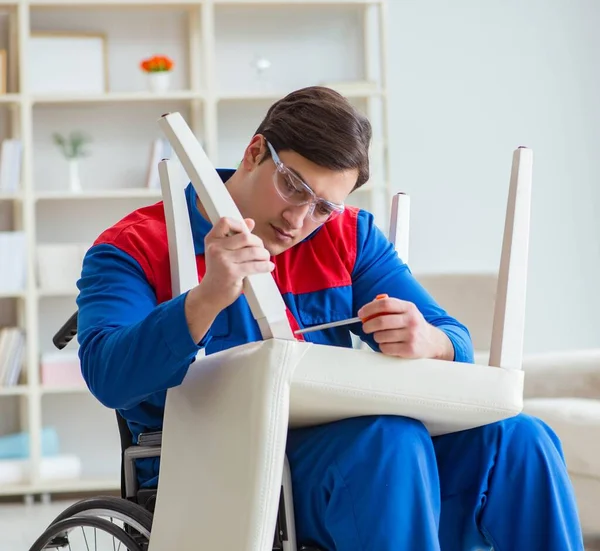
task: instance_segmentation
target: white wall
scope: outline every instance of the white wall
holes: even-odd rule
[[[534,178],[526,336],[526,352],[600,345],[600,184],[600,36],[596,30],[600,17],[600,3],[595,0],[506,0],[499,2],[472,0],[391,0],[389,8],[389,71],[392,168],[393,186],[412,195],[411,262],[414,271],[497,271],[512,150],[522,144],[534,150]]]

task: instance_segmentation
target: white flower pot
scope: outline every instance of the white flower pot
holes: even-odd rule
[[[160,71],[156,72],[152,72],[148,73],[148,85],[151,92],[158,93],[163,93],[167,91],[170,87],[171,77],[171,73],[167,71]]]

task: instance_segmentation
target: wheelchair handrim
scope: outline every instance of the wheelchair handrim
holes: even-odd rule
[[[141,524],[127,515],[117,511],[97,508],[99,509],[90,509],[77,513],[72,517],[107,517],[121,521],[131,528],[137,531],[149,541],[150,539],[150,532]]]

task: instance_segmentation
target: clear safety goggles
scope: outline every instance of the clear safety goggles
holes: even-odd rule
[[[276,167],[273,176],[273,181],[276,189],[280,196],[287,202],[296,206],[310,205],[308,214],[312,220],[318,223],[324,223],[333,219],[344,212],[344,205],[337,204],[324,199],[317,196],[309,186],[290,169],[283,164],[272,145],[267,140],[266,142]]]

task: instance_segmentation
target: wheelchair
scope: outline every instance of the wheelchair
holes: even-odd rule
[[[140,434],[135,444],[126,419],[115,410],[121,446],[121,497],[109,496],[96,496],[83,499],[70,506],[56,517],[31,547],[29,551],[60,550],[76,551],[72,540],[83,541],[87,550],[92,540],[85,535],[84,528],[93,529],[95,548],[97,548],[98,530],[113,538],[112,549],[126,549],[130,551],[144,551],[148,550],[157,493],[157,488],[139,488],[136,469],[136,459],[160,457],[162,432],[157,431]],[[295,540],[290,469],[286,458],[280,494],[280,502],[272,551],[322,551],[316,547],[308,545],[296,546]],[[60,351],[77,335],[77,312],[75,312],[53,337],[53,343]],[[84,538],[79,537],[80,529]]]

